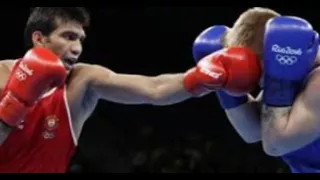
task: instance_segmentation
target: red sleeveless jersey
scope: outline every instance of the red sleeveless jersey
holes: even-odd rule
[[[16,129],[14,129],[6,140],[3,145],[0,146],[0,173],[61,173],[66,172],[70,161],[75,149],[77,140],[73,131],[72,128],[71,118],[66,96],[66,85],[52,90],[43,96],[27,115],[25,117],[22,124]],[[16,68],[20,61],[17,61],[13,68]],[[7,87],[5,87],[3,91],[7,91]]]

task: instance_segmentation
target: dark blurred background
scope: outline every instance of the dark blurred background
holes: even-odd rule
[[[214,94],[198,99],[192,99],[179,104],[165,107],[145,106],[128,106],[101,101],[93,115],[86,123],[79,144],[78,151],[71,163],[69,172],[77,173],[86,172],[118,172],[195,173],[201,172],[206,173],[225,172],[229,173],[244,172],[268,172],[281,173],[288,172],[287,168],[279,159],[266,156],[262,151],[261,144],[245,144],[232,128],[219,105]],[[89,8],[92,18],[92,26],[87,32],[88,37],[84,46],[83,62],[101,64],[119,73],[132,73],[148,75],[157,75],[163,73],[183,72],[194,65],[192,60],[191,47],[196,36],[207,27],[217,24],[223,24],[231,26],[241,13],[249,7],[156,7],[111,7]],[[30,10],[26,7],[7,7],[5,11],[0,11],[0,16],[6,17],[2,19],[1,37],[3,49],[0,54],[0,59],[17,58],[24,54],[23,39],[23,30]],[[293,15],[307,18],[317,30],[320,24],[316,21],[313,8],[303,7],[269,7],[285,15]]]

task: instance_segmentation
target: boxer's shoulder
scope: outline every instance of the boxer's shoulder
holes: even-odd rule
[[[88,68],[89,64],[82,63],[79,63],[75,64],[72,70],[71,77],[73,77],[73,78],[78,76],[81,75],[85,75],[85,73],[84,73]]]
[[[67,84],[68,89],[73,91],[76,90],[76,91],[87,87],[84,86],[86,86],[89,73],[87,72],[90,72],[90,64],[80,63],[78,63],[74,65],[72,70],[68,77],[67,81],[66,85]]]
[[[69,95],[76,98],[69,98],[72,99],[83,99],[83,97],[88,95],[91,91],[88,90],[89,86],[89,84],[93,81],[90,81],[96,77],[97,77],[96,71],[97,67],[101,67],[102,66],[91,64],[82,63],[79,63],[75,64],[68,78],[67,84]]]
[[[90,76],[94,71],[94,67],[95,65],[84,63],[79,63],[75,64],[72,70],[72,73],[70,74],[69,81],[70,83],[73,80],[79,81],[77,80],[81,79],[81,81],[85,81],[90,78]]]
[[[93,70],[96,65],[84,63],[78,63],[74,65],[73,70],[74,73],[78,74],[80,73],[82,75],[87,75],[89,74],[88,71]]]
[[[106,67],[101,66],[99,65],[94,64],[80,63],[76,63],[78,64],[74,65],[71,75],[71,79],[80,78],[83,80],[89,80],[97,77],[97,74],[102,68],[103,67],[103,70],[108,71],[110,70]]]

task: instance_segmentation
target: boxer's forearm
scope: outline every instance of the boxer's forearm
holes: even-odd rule
[[[249,102],[232,109],[228,110],[225,111],[228,118],[233,127],[246,143],[255,143],[261,140],[261,134],[260,113],[260,105],[259,98],[256,99],[256,100],[249,96]]]
[[[180,73],[182,74],[166,74],[155,77],[153,79],[155,85],[154,88],[154,97],[153,97],[151,102],[150,103],[154,105],[168,105],[178,103],[188,99],[192,97],[192,94],[191,94],[185,90],[183,83],[184,78],[184,74]]]
[[[0,146],[3,144],[11,132],[12,130],[12,128],[11,128],[1,121],[0,122]]]

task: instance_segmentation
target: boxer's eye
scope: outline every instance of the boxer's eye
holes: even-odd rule
[[[62,36],[69,41],[75,41],[79,39],[81,40],[78,34],[71,32],[65,32],[65,34],[64,32]]]

